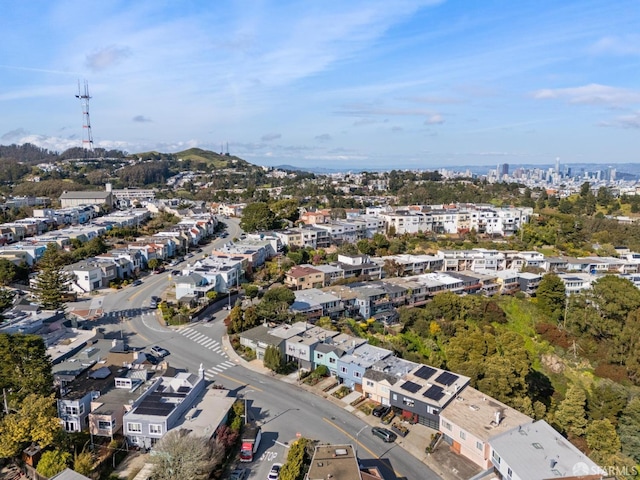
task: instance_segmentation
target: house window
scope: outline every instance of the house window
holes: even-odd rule
[[[361,372],[356,372],[358,371],[354,372],[354,377],[357,378],[361,378],[362,375]]]
[[[374,386],[374,382],[368,380],[367,379],[366,384],[368,387],[372,387]]]
[[[112,424],[110,421],[99,421],[98,424],[98,429],[103,430],[108,430],[111,428]]]
[[[452,430],[452,426],[449,422],[445,421],[443,421],[443,427],[448,430]]]
[[[482,442],[478,441],[476,443],[476,448],[479,450],[483,450],[483,446]]]
[[[511,479],[512,475],[512,470],[509,468],[508,467],[507,474],[508,478]]]
[[[341,368],[340,366],[340,371],[341,373],[345,373],[346,374],[348,370],[347,367],[343,366]]]
[[[133,423],[129,422],[128,424],[127,422],[127,431],[131,433],[142,433],[142,427],[141,423]]]
[[[392,396],[393,400],[397,400],[397,394],[393,393],[395,394],[392,394]]]
[[[501,460],[498,454],[494,451],[492,453],[492,458],[494,462],[495,463],[499,465]]]
[[[77,415],[79,411],[78,407],[72,406],[66,406],[66,414],[71,415]]]
[[[324,355],[325,354],[319,353],[317,353],[316,356],[317,359],[319,360],[323,359]]]
[[[461,439],[465,440],[466,438],[466,432],[462,431],[460,431],[459,435]]]
[[[414,400],[409,398],[403,397],[403,404],[409,407],[414,407]]]
[[[149,427],[149,433],[152,434],[161,434],[162,432],[162,425],[158,424],[150,424]]]
[[[329,362],[330,364],[334,364],[336,363],[336,359],[334,358],[330,358]]]

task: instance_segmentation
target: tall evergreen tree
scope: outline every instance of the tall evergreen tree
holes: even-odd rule
[[[566,290],[563,282],[556,274],[548,273],[542,279],[536,292],[537,302],[540,309],[554,321],[558,321],[562,318],[566,299]]]
[[[574,384],[570,386],[567,391],[565,399],[560,403],[555,415],[556,420],[559,426],[568,433],[575,436],[580,436],[584,434],[587,423],[585,406],[586,404],[586,395],[584,390],[579,386]]]
[[[68,285],[72,278],[70,274],[62,271],[62,263],[55,244],[49,244],[38,264],[39,271],[34,283],[34,293],[40,305],[45,309],[56,310],[60,310],[65,308],[64,294],[68,291]]]

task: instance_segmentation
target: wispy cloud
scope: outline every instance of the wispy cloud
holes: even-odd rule
[[[262,136],[261,139],[264,142],[270,142],[281,138],[282,136],[281,134],[277,133],[270,133]]]
[[[332,140],[332,136],[329,134],[326,133],[315,136],[314,138],[316,141],[323,142],[323,143]]]
[[[436,125],[443,124],[445,121],[441,114],[432,114],[425,120],[424,124],[427,125]]]
[[[636,129],[640,129],[640,112],[636,112],[631,114],[619,116],[613,120],[600,122],[598,126],[611,127],[618,127]]]
[[[618,56],[636,56],[640,55],[640,35],[636,34],[628,34],[630,35],[608,36],[599,39],[590,49],[590,51],[595,54],[608,54]]]
[[[137,115],[132,118],[133,122],[140,123],[148,123],[153,121],[149,118],[142,115]]]
[[[630,104],[640,103],[640,90],[633,90],[598,84],[591,84],[582,86],[568,88],[546,89],[538,90],[532,94],[533,98],[538,99],[556,99],[565,100],[573,104],[598,105],[617,107],[627,106]]]
[[[7,141],[11,141],[19,139],[29,134],[24,128],[18,128],[7,132],[0,137],[0,140]]]
[[[122,46],[112,45],[101,49],[86,56],[85,65],[92,71],[97,72],[105,70],[122,62],[132,54],[130,47]]]

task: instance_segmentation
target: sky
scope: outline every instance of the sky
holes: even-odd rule
[[[150,151],[175,152],[194,147],[228,152],[258,165],[293,165],[303,167],[392,169],[397,168],[433,169],[461,165],[533,164],[574,163],[640,163],[640,0],[348,0],[244,0],[153,0],[119,1],[31,0],[27,2],[0,0],[0,145],[31,143],[57,152],[82,145],[83,118],[77,82],[89,82],[91,127],[95,146],[132,152]]]

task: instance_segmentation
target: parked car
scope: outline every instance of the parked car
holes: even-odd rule
[[[194,251],[197,253],[202,253],[203,249],[202,251],[202,248],[198,248]]]
[[[279,476],[279,472],[282,466],[282,464],[278,463],[274,463],[271,467],[271,468],[268,475],[267,480],[277,480]]]
[[[161,300],[160,298],[156,296],[152,296],[150,300],[150,308],[157,308]]]
[[[391,443],[395,441],[397,437],[395,433],[387,429],[380,427],[372,427],[372,434],[377,437],[383,440],[384,442]]]
[[[180,275],[180,270],[172,270],[171,273],[172,276],[175,276]]]
[[[235,469],[230,473],[229,480],[244,480],[247,476],[247,469]]]
[[[168,355],[169,355],[169,351],[159,346],[155,346],[151,347],[150,352],[154,355],[162,358]]]
[[[372,412],[373,416],[382,418],[386,415],[388,414],[392,407],[383,405],[378,405],[380,406],[375,407]]]
[[[133,282],[132,281],[132,286],[137,286],[142,285],[143,282],[142,281],[138,279]]]

